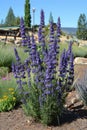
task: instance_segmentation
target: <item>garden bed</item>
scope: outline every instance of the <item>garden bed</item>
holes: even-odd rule
[[[20,105],[19,107],[18,107],[11,111],[7,112],[1,112],[0,115],[0,130],[84,130],[82,129],[86,130],[87,128],[87,107],[84,107],[79,100],[78,102],[73,105],[67,110],[66,109],[60,121],[60,126],[56,126],[55,124],[51,126],[45,126],[40,123],[35,121],[35,120],[30,117],[27,117],[24,113]],[[84,69],[87,69],[87,65],[75,65],[75,77],[76,79],[78,75],[80,75],[80,79],[84,73],[82,73],[86,70]],[[71,94],[68,95],[66,102],[66,104],[70,105],[71,104],[71,100],[75,97],[76,93],[76,91],[72,91]]]

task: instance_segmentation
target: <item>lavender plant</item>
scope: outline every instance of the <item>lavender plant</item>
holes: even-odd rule
[[[38,35],[38,42],[41,43],[45,43],[44,32],[43,27],[42,29],[42,25],[39,26]]]
[[[25,27],[23,18],[21,16],[20,23],[20,29],[21,33],[22,43],[23,46],[26,45],[26,38]]]
[[[60,39],[59,38],[61,34],[61,24],[60,17],[58,17],[57,26],[56,33],[57,41],[60,42]]]
[[[44,11],[42,8],[40,14],[41,15],[40,18],[41,22],[40,20],[40,24],[43,28],[45,26],[45,22],[44,18],[45,20]]]
[[[58,17],[57,26],[57,36],[60,37],[61,33],[61,24],[60,17]]]
[[[61,89],[62,87],[61,91],[64,93],[66,91],[67,81],[67,76],[66,78],[67,74],[67,68],[68,64],[67,61],[67,57],[66,53],[67,55],[65,48],[64,51],[62,53],[60,58],[59,71],[58,75],[59,79],[58,84],[60,84],[61,87],[62,85]]]
[[[74,79],[74,66],[73,62],[74,58],[72,51],[72,42],[70,42],[67,52],[64,48],[64,50],[61,55],[60,60],[59,70],[59,74],[60,80],[62,84],[62,86],[65,86],[63,87],[62,87],[64,91],[68,92],[66,91],[71,91],[72,87],[71,87],[73,83]]]
[[[73,65],[74,56],[72,50],[72,44],[74,43],[70,42],[67,52],[67,58],[68,62],[67,71],[67,89],[70,90],[71,90],[72,86],[70,89],[69,86],[71,86],[73,84],[74,78],[74,63]]]
[[[40,23],[38,33],[38,37],[39,47],[38,45],[39,49],[39,53],[41,57],[42,60],[45,56],[47,52],[47,45],[46,47],[44,32],[45,34],[44,29],[42,23]]]
[[[49,42],[52,43],[54,42],[54,29],[52,21],[50,24],[50,31]]]
[[[71,52],[69,63],[69,68],[68,73],[69,71],[68,80],[68,84],[71,85],[72,85],[72,84],[74,80],[74,66],[73,62],[74,58],[73,54]]]
[[[42,91],[41,110],[41,114],[42,122],[45,123],[49,124],[49,123],[53,121],[54,117],[56,118],[54,119],[57,119],[61,113],[60,109],[61,109],[62,111],[63,106],[62,108],[63,102],[61,105],[58,101],[58,97],[59,91],[57,88],[57,80],[56,73],[57,75],[56,67],[58,64],[57,54],[59,53],[59,47],[56,40],[55,39],[53,45],[51,42],[49,45],[48,50],[48,54],[44,62],[45,62],[46,66],[45,74],[44,83],[44,89]],[[58,115],[56,116],[55,117],[55,112]],[[54,99],[55,101],[55,108],[54,105]],[[53,119],[50,117],[54,116]],[[60,108],[59,107],[60,105]]]
[[[23,103],[27,103],[26,102],[25,98],[26,100],[25,90],[24,92],[24,87],[23,86],[27,84],[27,82],[22,80],[25,78],[25,70],[24,66],[21,62],[21,60],[19,56],[16,48],[14,48],[14,52],[16,57],[16,64],[12,64],[12,71],[14,74],[14,78],[15,76],[18,86],[18,90],[21,97],[21,100]]]
[[[49,45],[46,45],[43,34],[42,28],[43,22],[42,22],[39,28],[39,40],[41,48],[41,50],[39,51],[35,42],[34,36],[32,34],[31,38],[26,38],[26,42],[27,41],[25,44],[28,49],[29,54],[28,58],[23,62],[25,63],[21,63],[21,60],[16,49],[14,49],[15,54],[16,58],[16,64],[12,66],[13,71],[14,75],[17,80],[19,91],[22,98],[23,106],[23,107],[27,114],[28,114],[38,119],[42,122],[46,124],[51,124],[56,118],[57,122],[59,118],[60,117],[63,110],[63,107],[65,99],[64,94],[65,96],[65,79],[67,72],[67,67],[69,62],[70,64],[70,70],[71,68],[70,74],[74,74],[72,73],[73,69],[73,60],[72,56],[68,57],[68,55],[67,51],[64,50],[63,54],[62,54],[60,62],[59,70],[58,72],[58,61],[59,47],[57,37],[54,37],[54,31],[53,24],[51,21],[50,26],[50,41]],[[43,15],[43,10],[42,13]],[[27,73],[27,78],[26,76]],[[25,78],[25,83],[24,81]],[[29,50],[30,48],[30,52]],[[70,58],[70,62],[69,60]],[[58,74],[59,71],[59,75]]]

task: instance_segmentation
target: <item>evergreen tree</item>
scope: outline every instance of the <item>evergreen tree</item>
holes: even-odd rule
[[[4,26],[4,22],[2,18],[0,22],[0,27]]]
[[[15,25],[18,25],[16,26],[20,25],[20,17],[18,15],[15,19]]]
[[[31,27],[31,20],[30,7],[30,0],[25,0],[25,14],[24,19],[26,28],[27,27]]]
[[[5,21],[5,25],[8,26],[14,26],[15,24],[15,16],[12,8],[10,7],[7,15]]]
[[[52,12],[50,12],[49,21],[50,24],[51,22],[54,23]]]
[[[86,40],[87,38],[87,22],[85,14],[80,14],[78,21],[78,25],[76,34],[78,39],[81,39]]]

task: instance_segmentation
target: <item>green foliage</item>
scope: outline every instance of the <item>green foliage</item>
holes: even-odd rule
[[[36,86],[33,82],[33,80],[30,88],[29,86],[27,91],[30,93],[29,99],[28,97],[25,105],[24,103],[22,106],[26,114],[26,115],[30,115],[36,119],[38,120],[40,117],[40,112],[39,99],[38,100],[39,95],[38,91],[39,91]],[[26,88],[25,91],[26,93]]]
[[[51,22],[54,23],[52,12],[50,12],[49,21],[50,24]]]
[[[17,99],[16,98],[14,92],[12,91],[13,92],[8,92],[9,95],[3,95],[2,99],[1,97],[0,100],[0,112],[4,111],[8,111],[14,108],[16,104]]]
[[[0,67],[9,67],[7,68],[11,69],[12,62],[15,62],[15,57],[13,52],[14,48],[14,46],[10,45],[1,46],[3,45],[1,43],[0,46]],[[77,45],[73,45],[73,49],[74,57],[87,57],[87,47],[86,46],[82,47],[78,47]],[[23,53],[23,49],[24,50],[22,47],[18,47],[17,49],[20,57],[21,57],[22,63],[24,60],[24,58],[25,60],[28,55],[27,53]],[[59,54],[60,56],[64,48],[68,49],[66,48],[68,48],[68,44],[66,43],[59,43],[60,49],[60,54]]]
[[[18,26],[20,25],[20,17],[18,16],[19,17],[15,17],[15,25]]]
[[[2,45],[0,47],[0,67],[4,66],[2,67],[9,67],[7,68],[11,69],[12,63],[13,62],[15,62],[15,57],[13,52],[14,48],[14,46],[10,45],[4,45],[6,46]],[[17,49],[22,60],[23,62],[24,60],[27,56],[28,55],[23,53],[23,48],[22,47],[18,47]]]
[[[25,0],[25,12],[24,16],[25,26],[27,27],[31,27],[31,20],[30,7],[30,0]]]
[[[7,94],[9,88],[13,88],[15,91],[17,89],[17,85],[15,79],[14,79],[12,74],[9,78],[8,74],[7,76],[0,79],[0,98],[6,93]]]
[[[87,57],[87,47],[86,46],[80,47],[76,46],[78,45],[73,45],[73,49],[74,57]]]
[[[17,85],[15,79],[12,78],[12,76],[10,77],[2,78],[0,81],[0,112],[3,111],[7,111],[11,110],[18,104],[19,100],[19,97],[18,99],[16,88],[17,90]]]
[[[6,46],[2,46],[4,47],[0,46],[0,66],[9,67],[10,69],[13,59],[14,59],[13,56],[15,54],[11,53],[12,46],[10,49],[8,45],[8,47]]]
[[[66,84],[64,80],[62,78],[62,83],[58,84],[59,80],[58,71],[57,72],[56,70],[58,70],[58,65],[56,62],[54,70],[55,68],[55,73],[53,73],[54,78],[50,80],[51,74],[48,77],[50,81],[48,81],[48,84],[47,84],[45,75],[48,75],[45,73],[49,71],[47,70],[46,72],[47,66],[46,61],[43,60],[45,58],[43,53],[42,46],[38,46],[38,49],[36,43],[36,51],[38,51],[40,55],[40,59],[38,60],[38,64],[32,65],[32,59],[27,66],[29,67],[25,69],[22,69],[24,74],[24,72],[28,73],[28,80],[26,79],[26,75],[24,75],[24,79],[22,76],[21,78],[22,73],[23,72],[19,70],[18,78],[17,79],[19,91],[20,94],[21,92],[21,100],[23,104],[23,108],[26,114],[33,117],[38,120],[41,120],[41,122],[48,125],[52,123],[56,119],[59,125],[59,119],[63,111],[64,107],[64,105],[66,97]],[[21,66],[21,62],[20,59],[19,59],[15,67],[15,71],[17,66],[17,65]],[[49,85],[49,82],[53,83],[52,84],[52,86],[47,88],[47,85]],[[44,46],[50,51],[49,46],[49,45]],[[40,69],[39,71],[35,71],[38,70],[38,65]],[[56,60],[58,61],[58,59],[59,58],[55,57]],[[39,60],[42,59],[42,61],[41,63]],[[57,90],[57,85],[58,85],[59,88]],[[58,53],[55,55],[58,56]],[[41,73],[38,72],[41,70]],[[52,70],[49,70],[50,74],[51,73],[50,71]],[[19,55],[16,53],[17,54],[16,57]],[[31,70],[31,71],[29,70],[30,68]],[[60,84],[62,85],[60,86],[59,86]],[[35,62],[36,63],[37,59]],[[27,83],[25,82],[28,81]],[[39,73],[39,77],[38,75]],[[33,55],[34,57],[34,54]],[[48,60],[49,62],[49,59]],[[51,67],[51,64],[50,65]],[[27,70],[29,71],[26,71]]]
[[[12,8],[10,7],[7,15],[5,21],[6,26],[14,26],[15,22],[15,16]]]
[[[0,26],[19,26],[20,22],[20,17],[18,16],[16,17],[14,13],[12,8],[10,7],[6,17],[5,20],[5,22],[1,21],[1,25]]]
[[[60,102],[60,99],[58,103],[54,102],[57,100],[58,100],[56,95],[56,97],[48,96],[48,97],[45,103],[44,104],[44,105],[41,110],[41,122],[44,124],[51,125],[49,124],[55,123],[59,125],[59,120],[63,111],[64,106],[63,106],[65,102],[65,98],[63,98]]]
[[[68,45],[65,41],[65,43],[60,42],[59,44],[60,48],[59,55],[60,56],[64,49],[65,47],[66,51],[68,49]]]
[[[7,75],[9,71],[9,68],[7,67],[0,67],[0,77],[3,77]]]
[[[78,25],[76,34],[77,36],[77,38],[85,40],[87,40],[87,22],[85,14],[80,14],[78,21]]]
[[[47,98],[46,102],[44,102],[44,104],[42,108],[41,107],[39,101],[40,103],[39,98],[39,97],[41,93],[41,91],[34,82],[34,76],[31,72],[31,86],[29,87],[27,86],[23,88],[25,93],[26,91],[30,93],[30,94],[26,96],[29,96],[25,98],[27,99],[26,101],[22,106],[22,107],[24,111],[27,116],[31,116],[37,120],[38,122],[38,120],[42,122],[44,124],[50,125],[51,123],[57,123],[59,126],[59,120],[61,116],[64,106],[63,106],[65,102],[66,94],[64,93],[60,102],[60,99],[59,102],[56,103],[55,101],[58,100],[58,93],[56,93],[56,96],[52,97],[54,96],[50,95]],[[56,122],[55,121],[56,119]]]
[[[72,48],[74,56],[74,58],[77,57],[83,57],[87,58],[87,46],[78,47],[78,45],[73,44]],[[60,56],[64,48],[67,50],[68,46],[68,43],[65,42],[65,43],[60,42],[59,44],[60,48],[60,54],[59,54]]]
[[[0,111],[7,111],[11,110],[16,106],[20,104],[20,99],[17,92],[17,85],[15,79],[14,80],[13,76],[9,77],[3,78],[0,80]]]

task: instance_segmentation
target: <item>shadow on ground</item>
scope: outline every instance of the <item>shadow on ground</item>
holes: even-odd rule
[[[87,106],[86,109],[83,105],[79,105],[79,106],[74,107],[73,106],[71,110],[66,110],[68,109],[64,110],[64,111],[59,121],[61,121],[59,123],[61,124],[58,124],[58,120],[54,120],[52,124],[50,125],[55,126],[59,126],[60,125],[61,126],[65,124],[68,124],[72,122],[77,120],[78,119],[87,119]]]

